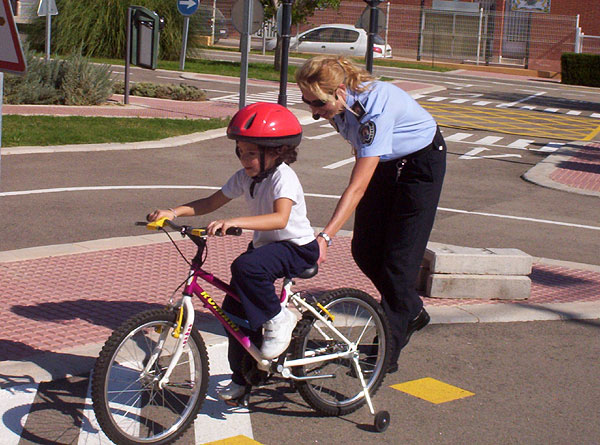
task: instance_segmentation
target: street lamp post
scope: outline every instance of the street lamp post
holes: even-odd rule
[[[287,88],[289,56],[289,48],[291,28],[291,20],[293,0],[282,0],[281,40],[281,52],[280,75],[280,90],[278,100],[278,105],[287,106],[287,96],[286,92]]]
[[[367,44],[366,61],[366,68],[371,74],[373,71],[373,48],[375,35],[377,34],[378,22],[378,12],[377,7],[381,2],[383,0],[363,0],[370,6],[369,25]]]

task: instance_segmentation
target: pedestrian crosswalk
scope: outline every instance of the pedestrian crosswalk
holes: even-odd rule
[[[549,153],[555,152],[563,147],[566,143],[554,142],[550,142],[546,140],[538,141],[531,139],[518,138],[514,135],[498,136],[486,136],[482,137],[473,133],[457,132],[454,130],[445,128],[442,132],[446,142],[456,142],[465,144],[485,146],[494,148],[522,150]],[[337,132],[331,131],[333,127],[327,123],[320,126],[324,131],[320,133],[304,137],[308,140],[317,140],[326,138],[337,135]],[[340,163],[336,163],[323,167],[328,169],[340,167]],[[343,160],[341,165],[345,165],[349,161]]]
[[[258,102],[278,103],[279,95],[279,91],[277,90],[264,91],[266,92],[250,94],[246,96],[246,105]],[[300,90],[296,88],[288,88],[286,95],[286,101],[288,106],[302,103],[302,95]],[[238,94],[233,94],[211,99],[211,100],[232,103],[239,103],[240,95]]]
[[[591,111],[571,110],[564,109],[539,105],[532,105],[526,104],[521,101],[511,102],[501,102],[497,103],[489,100],[480,100],[480,95],[474,95],[470,98],[453,98],[449,96],[430,96],[423,94],[413,94],[412,97],[421,102],[447,103],[454,104],[461,104],[485,107],[506,108],[519,109],[531,111],[539,111],[548,113],[563,114],[574,116],[588,117],[600,119],[600,113]]]
[[[0,423],[0,444],[5,445],[17,445],[23,443],[56,443],[108,445],[112,443],[101,430],[96,419],[92,406],[90,380],[89,376],[80,376],[53,382],[39,383],[31,381],[8,387],[0,387],[0,404],[3,414]],[[254,443],[249,410],[245,408],[231,408],[217,398],[216,389],[218,385],[228,383],[230,371],[227,359],[227,344],[224,342],[208,347],[211,375],[206,399],[191,431],[187,431],[184,442],[199,444],[223,440],[232,437],[248,439],[234,443]]]

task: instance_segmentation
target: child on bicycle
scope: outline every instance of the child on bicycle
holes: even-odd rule
[[[302,138],[302,129],[296,117],[284,106],[268,103],[256,103],[240,109],[232,118],[227,129],[227,137],[236,141],[236,153],[243,167],[232,176],[221,189],[208,197],[166,210],[156,210],[147,216],[150,222],[163,217],[170,219],[182,216],[203,215],[214,211],[233,199],[244,195],[250,215],[212,221],[208,226],[208,233],[214,236],[219,229],[223,234],[230,226],[254,230],[253,239],[246,252],[240,255],[231,265],[231,285],[241,300],[241,304],[227,294],[222,308],[233,315],[247,319],[251,330],[248,334],[253,343],[260,344],[262,338],[261,354],[268,359],[278,357],[288,348],[297,319],[291,311],[281,307],[274,285],[275,279],[294,276],[317,263],[319,255],[319,247],[306,213],[303,189],[295,173],[289,166],[297,158],[297,148]],[[246,352],[238,342],[229,338],[228,359],[233,372],[231,383],[218,392],[222,400],[236,399],[244,395],[246,383],[242,373],[242,359]]]

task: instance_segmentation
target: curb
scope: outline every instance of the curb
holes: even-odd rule
[[[558,153],[550,155],[523,174],[522,178],[531,183],[544,187],[567,192],[590,196],[600,197],[600,192],[581,188],[574,187],[551,180],[551,175],[562,163],[570,161],[572,157],[568,148],[562,148]],[[585,147],[589,142],[573,141],[568,144],[583,147]]]

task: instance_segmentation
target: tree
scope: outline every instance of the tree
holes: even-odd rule
[[[315,10],[320,9],[332,8],[337,10],[340,6],[341,0],[294,0],[292,4],[292,25],[307,23],[309,18],[314,15]],[[275,16],[278,8],[282,4],[281,0],[260,0],[264,8],[264,13],[265,19],[269,19]],[[281,39],[278,32],[274,61],[274,70],[281,70]]]

